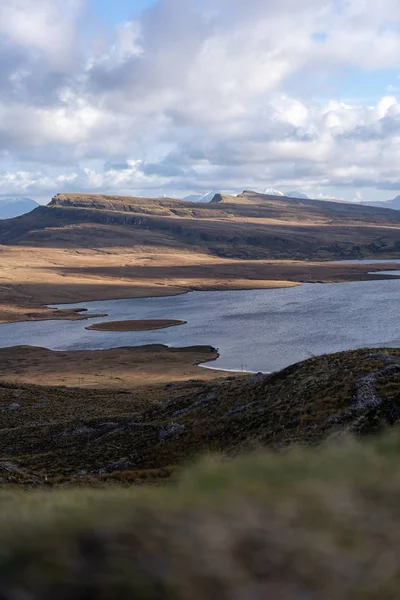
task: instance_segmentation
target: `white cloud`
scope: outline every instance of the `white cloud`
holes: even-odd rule
[[[75,24],[83,5],[83,0],[0,0],[0,34],[5,42],[12,44],[20,48],[29,49],[29,53],[37,54],[47,63],[55,67],[66,67],[74,54],[77,35]]]
[[[338,200],[340,201],[344,199],[337,196],[329,194],[318,193],[313,196],[313,198],[323,200]]]
[[[362,192],[358,191],[357,190],[353,199],[353,202],[356,203],[361,203],[365,200],[364,199]]]
[[[336,77],[342,68],[371,69],[400,68],[400,6],[397,0],[383,0],[372,5],[369,0],[308,0],[302,3],[297,0],[203,0],[159,0],[144,18],[120,24],[108,34],[87,29],[81,19],[85,9],[84,0],[0,0],[0,109],[0,151],[4,166],[0,178],[0,194],[50,194],[66,189],[135,193],[195,190],[257,188],[321,189],[321,198],[330,194],[325,188],[400,188],[400,105],[392,92],[373,104],[334,98],[306,99],[300,85],[302,78]]]

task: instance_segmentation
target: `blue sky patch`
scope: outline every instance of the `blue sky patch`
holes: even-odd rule
[[[155,4],[156,0],[90,0],[90,5],[92,12],[96,14],[104,21],[111,25],[123,21],[130,19],[132,16],[137,15],[145,9]]]

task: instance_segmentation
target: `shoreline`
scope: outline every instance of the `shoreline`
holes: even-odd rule
[[[155,386],[186,382],[190,380],[211,381],[226,376],[232,372],[199,368],[204,364],[219,359],[219,350],[209,345],[192,345],[185,347],[172,347],[162,344],[153,344],[143,346],[121,347],[102,350],[51,350],[37,346],[13,346],[0,349],[0,380],[1,384],[34,385],[57,388],[64,387],[70,388],[111,389],[130,390],[136,388],[150,388]],[[238,371],[237,375],[247,375]]]
[[[162,327],[143,327],[137,328],[137,324],[148,324],[149,321],[143,320],[139,320],[133,321],[128,319],[125,321],[113,321],[101,323],[95,323],[90,327],[84,328],[87,330],[96,330],[99,325],[103,325],[100,330],[103,331],[115,331],[120,332],[127,331],[148,331],[186,324],[187,321],[178,320],[171,322],[171,320],[151,320],[152,323],[162,323]],[[259,371],[224,368],[215,365],[215,363],[220,357],[219,351],[214,349],[217,354],[195,363],[195,366],[211,371],[221,373],[221,375],[229,373],[238,375],[242,374],[247,375],[255,374]],[[82,350],[48,350],[53,353],[77,353],[85,351],[88,357],[103,351],[95,348],[92,349]],[[136,351],[146,351],[149,345],[134,345],[125,347],[122,342],[121,346],[108,348],[115,352],[122,351],[127,348]],[[391,275],[390,271],[384,278],[374,277],[375,273],[371,273],[371,277],[368,281],[375,281],[380,280],[391,281],[393,278],[400,279],[400,277]],[[191,346],[176,347],[167,343],[163,345],[165,349],[172,352],[188,350]],[[341,283],[356,284],[360,281],[352,281],[314,282],[321,285],[327,283]],[[88,309],[76,307],[76,313],[81,314]],[[185,294],[205,291],[207,290],[188,290]],[[90,319],[92,315],[89,312],[84,314]],[[111,325],[117,325],[120,327],[113,329]],[[224,290],[227,291],[242,291],[237,289],[235,290]],[[306,285],[311,285],[311,282],[305,282]],[[214,293],[220,290],[209,290]],[[270,374],[272,371],[268,371],[263,374]],[[297,287],[305,284],[298,284],[299,285],[290,287]],[[7,346],[7,349],[15,347],[13,346]],[[254,291],[260,288],[253,288]],[[397,269],[392,270],[397,272]],[[133,328],[132,323],[135,325]]]
[[[272,269],[272,274],[265,273],[266,279],[232,279],[226,283],[222,280],[188,286],[175,284],[172,279],[169,285],[157,287],[157,293],[152,293],[149,288],[143,293],[138,282],[132,285],[124,284],[124,293],[120,295],[116,289],[116,297],[109,293],[102,295],[102,291],[98,289],[99,297],[94,293],[81,299],[78,293],[76,301],[70,302],[33,302],[29,304],[18,304],[17,299],[0,304],[0,325],[16,323],[54,321],[65,320],[69,321],[86,320],[98,317],[107,317],[106,313],[96,314],[83,314],[89,309],[72,306],[87,303],[135,299],[152,299],[164,297],[174,297],[194,292],[248,291],[257,290],[282,289],[290,288],[310,283],[316,284],[345,283],[394,279],[397,275],[391,275],[386,271],[396,271],[394,259],[387,259],[387,262],[378,263],[370,262],[363,263],[340,261],[330,261],[325,263],[320,261],[283,261],[279,262],[269,261],[264,261],[256,266],[262,269]],[[299,278],[295,280],[296,270],[307,270],[308,265],[312,271],[306,272],[307,278],[302,273],[298,273]],[[315,268],[324,272],[322,277],[312,276]],[[54,284],[52,293],[60,293],[59,286]],[[341,265],[346,268],[345,272],[338,271],[337,267]],[[282,279],[270,279],[271,276],[278,276],[282,274]],[[289,268],[289,273],[276,273],[287,268]],[[285,275],[293,277],[293,280],[285,279]],[[115,287],[121,289],[121,285],[116,284]],[[6,316],[9,312],[13,316]]]
[[[154,299],[170,297],[176,297],[196,292],[200,293],[205,292],[210,293],[225,292],[246,291],[288,289],[308,284],[312,285],[317,284],[327,285],[332,284],[358,283],[372,281],[400,279],[400,275],[395,275],[383,274],[391,269],[384,268],[370,273],[362,274],[366,277],[360,279],[356,278],[335,280],[320,280],[282,281],[285,285],[268,286],[234,287],[224,287],[219,289],[214,287],[210,287],[185,289],[185,291],[162,295],[127,296],[108,298],[98,298],[91,300],[77,301],[76,304],[87,304],[95,302],[120,301],[146,299]],[[75,303],[60,303],[42,304],[41,307],[57,310],[65,310],[57,307],[70,306]],[[89,309],[83,309],[77,308],[76,312]],[[400,270],[400,258],[399,260],[399,269],[392,269],[394,271]],[[94,317],[103,316],[109,316],[108,315],[94,315]],[[39,321],[48,320],[46,319],[40,319]],[[17,321],[21,323],[27,321]],[[336,264],[342,264],[340,261]],[[76,310],[74,309],[65,309],[68,310]],[[74,319],[65,319],[68,320],[76,320]]]
[[[239,375],[237,376],[244,375],[257,375],[258,373],[262,373],[262,375],[269,375],[273,373],[272,371],[266,372],[247,370],[246,371],[231,369],[223,369],[218,367],[214,367],[209,365],[206,363],[200,363],[196,366],[206,369],[225,373],[229,373]],[[213,360],[218,360],[219,356],[218,357]]]

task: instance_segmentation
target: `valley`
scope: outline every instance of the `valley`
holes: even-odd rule
[[[397,570],[371,570],[370,546],[378,558],[397,548],[400,343],[397,321],[400,284],[393,259],[400,258],[399,213],[378,209],[245,195],[235,199],[219,196],[201,207],[180,201],[68,195],[56,197],[50,206],[0,224],[0,551],[0,595],[12,600],[32,590],[38,598],[125,598],[210,598],[217,588],[237,597],[237,573],[246,581],[243,598],[250,598],[255,585],[273,597],[288,589],[288,598],[310,597],[308,591],[338,590],[337,598],[369,598],[372,585],[380,598],[397,598]],[[258,567],[265,564],[273,572],[285,573],[277,585]],[[228,568],[218,568],[213,557],[223,557]],[[183,581],[191,592],[181,594]],[[247,373],[248,368],[272,373]]]
[[[400,5],[398,0],[279,0],[0,0],[0,600],[400,600]]]
[[[197,204],[178,200],[133,198],[87,195],[57,195],[50,204],[18,218],[0,222],[0,322],[43,319],[85,318],[84,314],[50,310],[45,305],[88,301],[102,299],[174,295],[193,290],[263,289],[294,286],[301,282],[330,281],[360,281],[378,277],[369,275],[368,264],[329,264],[330,261],[362,258],[391,259],[400,256],[400,212],[340,203],[272,197],[247,192],[238,197],[216,196],[213,202]]]
[[[221,452],[231,456],[260,446],[278,449],[295,444],[317,443],[345,432],[368,433],[397,423],[397,382],[399,349],[380,349],[382,339],[373,334],[375,316],[369,315],[369,334],[358,321],[353,328],[363,335],[357,343],[350,325],[355,297],[363,298],[363,286],[372,286],[367,295],[376,306],[389,302],[399,287],[390,261],[400,256],[400,213],[368,207],[264,196],[246,192],[235,198],[217,194],[211,202],[199,204],[170,199],[152,199],[83,195],[57,195],[50,204],[24,216],[0,223],[0,314],[2,341],[0,352],[0,413],[2,481],[4,485],[102,485],[107,482],[158,482],[179,471],[184,462],[207,452]],[[349,338],[317,347],[321,356],[299,363],[313,353],[295,330],[305,314],[302,305],[312,307],[303,325],[310,340],[329,338],[331,323],[341,324]],[[379,404],[352,409],[363,378],[377,373]],[[219,323],[225,323],[231,346],[243,353],[224,363],[228,347]],[[329,295],[337,312],[328,324],[323,317]],[[253,353],[259,360],[253,369],[274,374],[244,374]],[[325,355],[329,352],[362,345],[376,348]],[[200,368],[214,363],[225,371]],[[225,316],[217,307],[231,307]],[[289,347],[297,348],[299,353],[286,354]],[[119,314],[113,305],[127,307]],[[293,333],[283,337],[280,327]],[[370,265],[367,259],[384,261]],[[283,321],[285,313],[293,324]],[[385,314],[390,322],[391,308]]]

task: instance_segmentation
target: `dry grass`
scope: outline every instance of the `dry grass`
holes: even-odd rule
[[[153,248],[119,249],[55,249],[27,247],[0,246],[0,322],[62,318],[86,318],[88,315],[76,314],[71,311],[57,311],[43,307],[44,304],[69,303],[103,299],[175,295],[185,293],[191,289],[224,289],[284,287],[294,284],[283,280],[271,281],[260,273],[258,281],[254,281],[251,267],[247,279],[246,264],[238,264],[235,272],[229,262],[190,252],[165,251],[160,252]]]
[[[217,355],[212,348],[171,349],[152,347],[93,352],[55,353],[42,349],[22,348],[0,351],[0,505],[0,597],[5,600],[134,600],[262,600],[275,597],[284,600],[398,600],[400,587],[400,572],[398,567],[400,486],[398,463],[400,433],[373,440],[369,438],[400,422],[400,350],[363,350],[312,359],[270,376],[228,376],[201,370],[194,365]],[[55,317],[55,312],[41,304],[183,293],[190,289],[244,289],[293,285],[301,281],[341,281],[369,279],[370,266],[330,265],[305,260],[353,257],[389,257],[399,255],[400,212],[260,197],[250,193],[238,199],[222,198],[213,205],[191,205],[173,200],[151,200],[85,196],[60,196],[51,207],[0,225],[0,320],[9,321]],[[209,453],[221,454],[225,460],[210,459],[185,471],[178,484],[176,479],[185,464]],[[58,318],[85,318],[71,311],[57,312]],[[368,443],[347,441],[349,435],[369,437]],[[257,454],[233,458],[257,448]],[[260,450],[264,446],[274,450],[274,455]]]
[[[332,264],[298,261],[251,261],[229,260],[188,251],[160,250],[150,247],[127,249],[122,248],[94,249],[39,248],[35,247],[0,246],[0,322],[66,318],[87,318],[88,315],[71,311],[56,311],[42,306],[46,304],[70,303],[104,299],[175,295],[197,290],[264,289],[297,285],[301,282],[316,281],[347,281],[373,279],[377,277],[368,275],[371,268],[367,265]],[[380,270],[386,265],[379,265]]]
[[[297,450],[281,455],[260,453],[231,461],[208,460],[186,471],[179,483],[167,488],[149,489],[76,490],[24,493],[6,492],[1,494],[0,539],[0,587],[3,600],[26,598],[38,600],[167,600],[263,600],[267,598],[285,600],[398,600],[400,587],[399,549],[400,481],[398,464],[400,434],[391,435],[361,444],[351,441],[317,450]]]
[[[207,369],[201,369],[196,365],[215,360],[219,355],[213,347],[203,346],[180,348],[171,348],[161,345],[149,345],[151,346],[132,347],[93,351],[74,351],[54,352],[43,348],[19,347],[0,349],[0,378],[2,382],[39,385],[45,382],[47,386],[58,386],[113,389],[129,389],[151,385],[163,385],[173,382],[186,381],[190,379],[211,380],[220,377],[225,373]]]
[[[193,204],[171,199],[148,199],[85,195],[58,195],[48,207],[42,207],[27,215],[0,223],[0,322],[62,318],[83,318],[83,314],[47,309],[43,305],[106,299],[173,295],[195,290],[256,289],[292,286],[304,281],[347,281],[371,279],[368,265],[331,265],[320,261],[349,258],[392,258],[400,254],[399,234],[400,218],[396,211],[325,202],[272,198],[248,193],[238,198],[223,198],[222,202],[207,204]]]
[[[278,450],[297,444],[315,444],[345,434],[367,435],[381,431],[400,421],[400,397],[397,383],[400,370],[400,350],[364,350],[311,359],[270,376],[230,376],[206,381],[196,380],[164,385],[150,385],[155,381],[150,364],[147,386],[128,389],[76,389],[4,384],[0,387],[0,430],[1,448],[0,459],[12,464],[29,479],[56,484],[61,482],[95,486],[110,480],[128,483],[145,479],[163,479],[187,461],[207,452],[221,452],[227,455],[236,455],[246,450],[267,446]],[[362,403],[358,406],[358,395],[364,396],[364,377],[373,376]],[[4,483],[20,482],[21,474],[4,474]],[[40,365],[52,362],[51,352],[40,358]],[[126,351],[126,366],[133,362],[134,351]],[[370,388],[376,390],[377,397],[369,398]],[[182,360],[177,353],[177,365]]]

